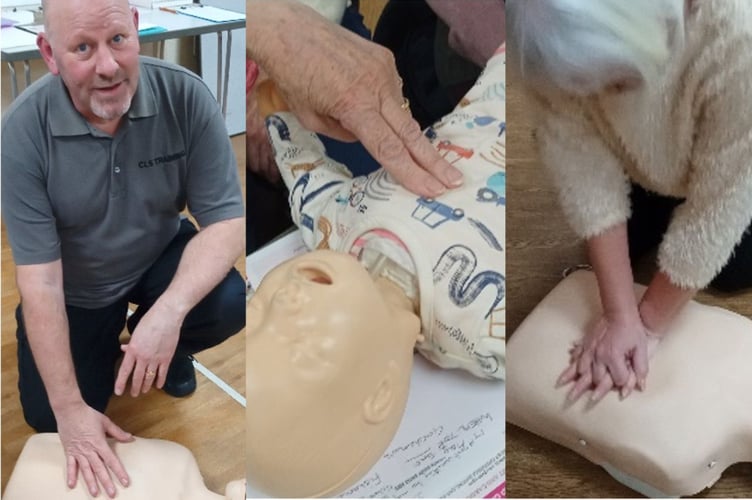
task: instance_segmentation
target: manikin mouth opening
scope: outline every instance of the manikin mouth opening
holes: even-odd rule
[[[325,285],[332,285],[333,283],[331,276],[321,269],[316,268],[312,267],[302,267],[298,269],[298,273],[305,279],[312,282]]]

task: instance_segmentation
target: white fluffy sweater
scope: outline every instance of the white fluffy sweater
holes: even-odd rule
[[[702,289],[721,270],[752,220],[752,0],[697,0],[686,24],[686,38],[683,52],[672,58],[661,81],[628,92],[584,98],[533,99],[539,112],[537,133],[542,161],[553,176],[563,208],[574,230],[584,238],[592,237],[615,225],[625,222],[630,216],[630,182],[634,182],[653,192],[687,199],[676,211],[659,249],[659,266],[677,286]]]

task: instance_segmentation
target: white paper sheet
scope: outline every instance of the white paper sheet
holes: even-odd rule
[[[477,498],[493,496],[501,497],[505,482],[505,385],[501,382],[480,380],[462,372],[437,368],[416,354],[407,408],[398,432],[380,461],[355,485],[343,493],[340,497],[405,498]]]
[[[458,370],[441,370],[416,353],[406,411],[398,431],[384,455],[360,481],[343,493],[340,497],[437,498],[452,498],[505,497],[505,383],[481,380]],[[247,274],[255,289],[265,274],[275,266],[293,256],[307,251],[298,230],[247,256]],[[264,498],[268,495],[248,488],[247,498]]]
[[[0,32],[0,45],[3,50],[11,48],[27,46],[36,46],[36,35],[22,30],[15,27],[2,28]]]
[[[198,5],[196,6],[183,6],[175,8],[176,12],[187,15],[215,22],[225,22],[245,19],[245,14],[232,11],[211,6]]]
[[[44,31],[44,24],[25,24],[23,25],[16,25],[16,28],[23,30],[36,35]]]

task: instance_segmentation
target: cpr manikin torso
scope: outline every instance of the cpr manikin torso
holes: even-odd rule
[[[242,480],[228,484],[225,497],[210,491],[205,486],[195,458],[188,449],[176,443],[162,440],[137,438],[133,442],[125,443],[113,442],[113,448],[131,477],[131,485],[124,489],[115,482],[118,489],[117,498],[121,500],[242,500],[244,496],[244,486]],[[56,499],[87,500],[92,498],[86,489],[84,481],[80,476],[75,489],[68,489],[65,480],[65,458],[59,436],[53,433],[44,433],[31,436],[22,450],[3,495],[5,500]],[[99,498],[107,497],[100,492]]]
[[[738,462],[752,462],[752,321],[728,311],[691,302],[679,315],[657,348],[651,360],[647,388],[621,401],[615,392],[591,407],[584,397],[572,406],[566,404],[567,388],[554,389],[558,375],[568,365],[570,344],[582,337],[588,323],[598,316],[600,302],[595,277],[590,272],[575,272],[554,289],[524,321],[508,342],[508,353],[507,418],[510,422],[574,450],[595,463],[604,466],[617,480],[649,496],[677,496],[692,495],[713,484],[727,467]],[[639,294],[645,288],[638,285]]]
[[[420,332],[420,321],[412,311],[413,305],[397,286],[381,278],[373,279],[353,256],[320,249],[281,264],[266,276],[249,302],[247,314],[247,474],[249,485],[273,496],[298,497],[335,495],[360,478],[380,457],[396,432],[406,404],[414,347]]]

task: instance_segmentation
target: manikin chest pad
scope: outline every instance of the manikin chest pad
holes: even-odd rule
[[[238,500],[245,498],[245,481],[233,481],[227,485],[225,496],[211,492],[205,485],[195,457],[186,447],[174,442],[158,439],[137,438],[131,442],[122,443],[109,440],[110,444],[130,476],[130,487],[123,488],[112,473],[111,477],[117,489],[116,499],[123,500]],[[89,500],[93,498],[88,492],[83,477],[79,473],[76,486],[72,489],[68,488],[65,478],[66,459],[59,435],[55,433],[40,433],[29,436],[18,459],[2,496],[4,500],[54,499],[79,500]],[[108,498],[100,486],[99,499]]]
[[[588,392],[571,406],[565,402],[570,385],[555,389],[556,378],[567,367],[571,343],[582,338],[588,326],[601,311],[595,274],[580,270],[570,275],[552,290],[523,322],[508,341],[507,421],[573,450],[606,470],[620,482],[648,496],[681,496],[692,495],[715,483],[726,468],[735,463],[752,461],[752,320],[722,309],[691,302],[679,314],[651,358],[645,392],[635,391],[623,401],[614,390],[596,405],[590,405]],[[636,292],[641,295],[645,288],[636,284]]]

